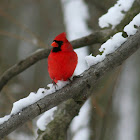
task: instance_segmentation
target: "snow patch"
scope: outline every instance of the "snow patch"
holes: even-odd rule
[[[90,132],[89,128],[84,128],[80,130],[79,130],[75,136],[74,136],[72,140],[89,140],[89,130]]]
[[[10,118],[10,115],[7,115],[1,118],[0,119],[0,124],[1,124],[6,121]]]
[[[115,50],[121,46],[121,44],[123,44],[127,39],[122,36],[122,32],[118,32],[120,33],[117,33],[111,38],[104,43],[99,50],[101,52],[103,52],[102,55],[93,56],[91,55],[85,57],[85,58],[87,62],[89,67],[93,65],[98,63],[99,62],[103,61],[105,59],[106,55],[111,53],[115,51]]]
[[[135,16],[131,22],[126,26],[125,26],[124,30],[127,34],[128,36],[133,35],[136,33],[137,29],[138,28],[133,27],[135,26],[139,27],[140,25],[140,12],[139,14]]]
[[[80,110],[79,115],[75,117],[72,121],[71,126],[70,124],[70,128],[73,134],[75,134],[72,140],[83,140],[81,139],[85,140],[88,140],[89,138],[89,136],[90,132],[88,127],[90,112],[90,108],[91,110],[90,105],[90,100],[87,100]],[[78,133],[75,133],[76,132]]]
[[[42,115],[41,116],[37,121],[37,126],[40,130],[45,131],[46,127],[54,118],[54,113],[57,109],[57,107],[55,107],[47,111]]]
[[[126,12],[132,7],[133,3],[135,0],[126,0],[128,1],[124,0],[118,0],[116,4],[108,10],[108,12],[104,15],[99,18],[99,25],[101,28],[108,27],[111,25],[112,25],[112,29],[114,29],[116,26],[117,25],[120,23],[123,18],[124,18],[125,14],[124,12]]]
[[[18,113],[18,115],[21,115],[22,110],[28,106],[33,104],[39,100],[50,94],[54,93],[55,91],[60,89],[62,88],[70,82],[68,81],[58,81],[57,85],[55,86],[52,84],[48,84],[48,87],[51,89],[39,88],[37,92],[32,92],[28,95],[30,96],[24,97],[26,98],[21,99],[18,101],[14,103],[13,102],[13,107],[11,111],[10,115],[6,115],[5,117],[0,118],[0,124],[4,123],[6,121],[13,115]]]
[[[13,107],[11,113],[12,115],[16,114],[22,110],[24,108],[34,103],[42,98],[49,93],[46,92],[46,89],[42,88],[39,88],[37,92],[38,93],[32,92],[30,93],[28,97],[21,99],[18,101],[14,103],[13,102]]]

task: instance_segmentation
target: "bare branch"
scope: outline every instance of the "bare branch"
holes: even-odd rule
[[[49,48],[43,49],[40,51],[34,53],[30,56],[23,60],[22,60],[18,63],[14,65],[6,71],[3,74],[0,78],[0,91],[1,91],[5,84],[6,86],[7,82],[15,76],[17,75],[34,64],[40,60],[41,60],[48,57],[49,53],[50,53],[51,47],[47,47]],[[83,47],[83,46],[88,45],[99,43],[102,43],[106,41],[113,33],[113,31],[111,30],[103,30],[101,31],[96,31],[90,35],[81,38],[73,41],[71,43],[75,49],[76,48]]]
[[[107,71],[112,70],[123,63],[127,58],[137,50],[140,48],[140,28],[139,28],[137,33],[133,36],[129,37],[127,41],[119,47],[116,51],[111,54],[107,55],[105,59],[101,62],[95,65],[94,65],[84,72],[82,77],[78,78],[75,78],[72,83],[66,86],[60,90],[55,92],[55,93],[48,95],[42,99],[31,105],[23,109],[21,112],[14,115],[7,121],[0,125],[0,138],[2,138],[29,120],[33,119],[34,118],[44,112],[50,109],[55,106],[56,106],[65,101],[71,98],[73,98],[76,100],[80,100],[82,101],[89,97],[93,91],[94,87],[100,80],[105,74]]]

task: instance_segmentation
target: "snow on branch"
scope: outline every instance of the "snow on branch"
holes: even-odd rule
[[[126,32],[128,36],[133,35],[136,33],[137,29],[140,25],[140,13],[136,15],[130,23],[126,26],[125,25],[124,32]]]
[[[40,115],[42,116],[38,118],[40,119],[38,119],[36,124],[37,124],[38,129],[42,131],[45,131],[47,125],[52,121],[53,121],[54,117],[54,113],[57,109],[57,107],[54,107],[52,108],[44,113],[45,114]]]
[[[125,60],[139,48],[140,48],[140,41],[139,43],[140,37],[140,28],[138,28],[138,30],[136,34],[132,36],[128,37],[127,41],[123,44],[116,50],[110,54],[108,54],[104,60],[92,66],[87,70],[83,73],[81,77],[74,78],[73,82],[69,84],[61,89],[51,94],[45,96],[39,100],[16,113],[10,116],[10,118],[2,124],[0,126],[0,138],[2,138],[29,120],[30,120],[41,114],[46,111],[73,97],[76,100],[84,100],[90,96],[93,91],[94,87],[105,74],[107,72],[122,64],[124,60]]]
[[[7,82],[13,78],[15,76],[22,72],[26,69],[28,68],[37,62],[48,57],[49,53],[50,53],[51,47],[49,47],[45,49],[40,49],[35,52],[28,57],[23,60],[22,60],[8,69],[8,70],[4,72],[2,76],[0,78],[0,91],[1,91],[3,87],[7,84]],[[71,41],[72,46],[75,48],[79,48],[84,46],[98,43],[102,43],[106,41],[113,33],[113,31],[111,30],[103,30],[101,31],[96,31],[91,34],[87,36],[83,37],[82,38]]]
[[[50,89],[40,88],[39,88],[37,92],[31,92],[28,96],[24,98],[19,100],[19,101],[13,103],[13,107],[10,114],[5,116],[6,117],[0,118],[0,124],[1,124],[8,120],[11,116],[17,114],[18,112],[20,116],[20,112],[25,108],[30,105],[31,105],[37,101],[43,98],[47,95],[54,93],[55,91],[60,89],[69,83],[69,81],[58,81],[56,88],[55,86],[52,85],[54,84],[49,84],[48,87]]]
[[[86,60],[89,66],[93,65],[99,62],[100,62],[105,59],[106,55],[107,55],[113,52],[125,42],[129,36],[134,35],[136,33],[137,29],[140,25],[140,13],[138,14],[137,14],[129,24],[124,27],[124,31],[126,34],[125,38],[124,36],[123,38],[123,32],[119,32],[114,35],[113,37],[108,40],[103,44],[101,46],[99,50],[101,53],[101,55],[94,56],[90,55],[91,56],[86,56]]]
[[[111,25],[112,25],[112,29],[113,29],[121,22],[124,17],[126,13],[132,6],[135,0],[126,0],[128,1],[124,0],[118,0],[116,4],[108,10],[108,12],[104,15],[99,18],[99,25],[101,28],[108,27]]]

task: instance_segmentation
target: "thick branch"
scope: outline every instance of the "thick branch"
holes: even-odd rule
[[[67,136],[67,131],[70,123],[75,116],[78,115],[80,109],[82,105],[81,101],[79,105],[79,102],[76,102],[72,99],[70,99],[60,105],[55,113],[54,118],[54,120],[50,122],[47,126],[47,129],[46,130],[42,132],[43,131],[39,130],[38,131],[39,136],[38,136],[37,140],[64,140],[68,138],[66,138]]]
[[[1,91],[3,87],[7,84],[7,82],[13,78],[15,76],[22,72],[26,69],[28,68],[40,60],[41,60],[48,57],[49,53],[50,53],[51,47],[48,48],[44,49],[43,49],[37,52],[36,52],[30,56],[16,64],[3,73],[3,74],[0,78],[0,91]],[[72,41],[71,44],[72,44],[74,48],[79,48],[84,46],[87,45],[99,43],[103,43],[104,42],[112,35],[113,31],[111,30],[104,30],[102,31],[96,31],[93,33],[85,37],[83,37],[79,39]]]
[[[7,121],[0,125],[0,138],[2,138],[14,130],[19,126],[32,119],[55,106],[56,106],[65,101],[71,98],[78,99],[82,100],[86,98],[90,95],[97,83],[105,74],[107,72],[122,64],[124,61],[140,47],[140,28],[139,28],[137,33],[133,36],[129,37],[127,41],[113,53],[106,56],[106,58],[101,62],[91,67],[83,73],[83,76],[79,78],[75,78],[72,83],[68,85],[60,90],[54,93],[47,96],[33,104],[22,110],[20,114],[19,113],[14,115]]]

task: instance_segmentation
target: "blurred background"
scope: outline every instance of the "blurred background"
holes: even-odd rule
[[[60,33],[65,31],[69,40],[76,39],[89,34],[96,30],[100,29],[98,25],[98,18],[107,12],[108,9],[116,3],[116,0],[42,0],[0,0],[0,73],[1,75],[9,68],[16,63],[25,58],[38,49],[49,47],[54,37]],[[140,62],[139,64],[140,56],[140,49],[128,59],[123,65],[108,73],[94,91],[93,96],[84,105],[81,109],[78,117],[75,117],[70,126],[68,139],[71,140],[140,140],[140,101],[139,103],[140,95],[140,85],[139,87],[140,79]],[[0,117],[10,113],[13,103],[18,100],[27,96],[32,91],[37,91],[38,88],[48,86],[46,85],[52,82],[48,75],[47,66],[47,59],[45,59],[40,61],[17,76],[10,81],[8,83],[1,92],[0,97]],[[35,140],[37,135],[36,119],[33,121],[28,122],[6,137],[4,140]],[[87,67],[84,57],[89,54],[98,55],[98,50],[101,44],[95,44],[93,45],[74,50],[78,53],[79,61],[75,74],[81,74]],[[140,1],[136,0],[137,5],[140,7]],[[125,24],[123,24],[116,28],[123,28]]]

